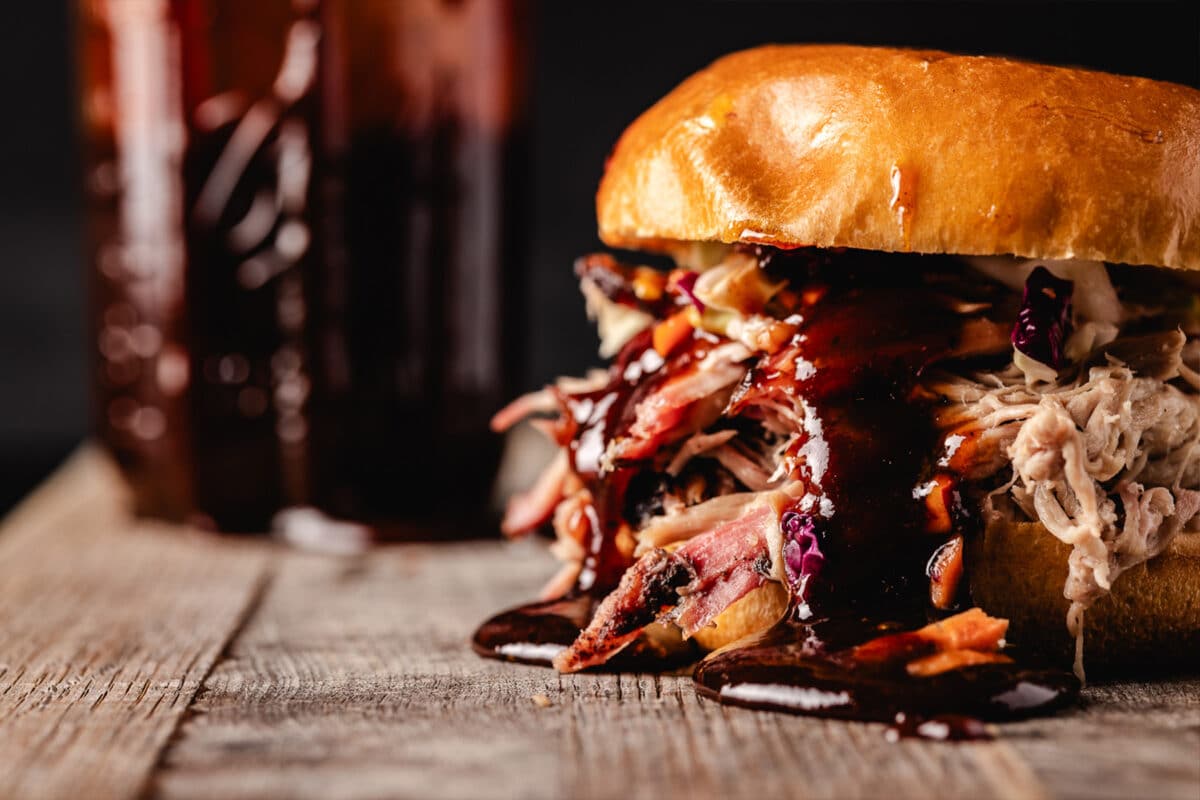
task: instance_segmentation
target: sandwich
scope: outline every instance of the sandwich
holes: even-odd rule
[[[557,455],[533,487],[511,499],[502,527],[510,537],[550,529],[561,568],[516,628],[512,611],[483,626],[475,641],[480,650],[576,672],[637,654],[665,664],[682,652],[762,652],[764,631],[790,624],[793,654],[805,649],[803,627],[838,618],[892,620],[837,648],[864,663],[885,650],[910,678],[974,673],[1012,662],[1012,647],[1082,671],[1196,665],[1200,651],[1200,91],[1180,85],[991,57],[855,46],[768,46],[725,56],[679,85],[626,129],[608,160],[597,196],[598,236],[615,251],[582,257],[574,268],[609,365],[524,396],[495,416],[496,431],[528,418],[558,446]]]

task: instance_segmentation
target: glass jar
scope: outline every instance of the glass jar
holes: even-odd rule
[[[525,54],[527,9],[517,0],[80,0],[87,215],[95,353],[95,431],[130,480],[138,512],[230,531],[265,531],[284,509],[315,509],[325,516],[367,523],[376,534],[479,533],[462,522],[484,511],[499,452],[486,420],[513,390],[521,318],[519,260],[524,230]]]

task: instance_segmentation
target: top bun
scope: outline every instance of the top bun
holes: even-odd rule
[[[960,56],[941,52],[838,46],[769,46],[728,55],[692,76],[642,115],[622,135],[610,159],[597,196],[598,232],[608,246],[656,250],[683,241],[753,242],[783,246],[847,247],[874,250],[1092,260],[1200,269],[1200,91],[1181,85],[991,57]]]

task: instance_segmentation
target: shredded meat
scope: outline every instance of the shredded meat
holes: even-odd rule
[[[697,433],[690,437],[680,448],[665,470],[669,475],[676,476],[682,472],[684,466],[694,457],[719,447],[727,442],[738,433],[733,430],[724,430],[714,433]]]
[[[1055,536],[1072,547],[1064,594],[1071,602],[1067,628],[1081,641],[1085,608],[1109,591],[1120,573],[1161,553],[1178,533],[1196,522],[1200,513],[1200,398],[1171,380],[1182,376],[1184,336],[1176,331],[1131,340],[1118,340],[1106,350],[1108,364],[1081,371],[1075,379],[1049,386],[1029,387],[1017,370],[940,378],[931,387],[953,403],[940,416],[942,426],[972,431],[972,449],[1004,456],[969,460],[977,478],[983,465],[998,472],[1011,462],[1015,479],[1008,490],[1014,504],[991,504],[992,514],[1017,512],[1041,523]],[[1140,373],[1126,363],[1135,361],[1147,374]]]
[[[761,444],[757,448],[754,442],[732,442],[714,450],[711,456],[732,473],[742,484],[755,491],[763,491],[775,487],[782,479],[778,469],[783,457],[783,447],[773,447]]]
[[[566,451],[562,450],[543,472],[532,488],[516,495],[510,500],[501,524],[501,531],[507,536],[513,537],[531,532],[551,519],[556,507],[562,498],[564,485],[570,474],[569,462]]]
[[[662,547],[689,539],[696,535],[741,516],[757,497],[756,493],[746,492],[723,495],[674,513],[660,516],[654,519],[638,533],[639,555],[650,548]]]
[[[635,640],[644,628],[652,623],[665,611],[673,608],[678,599],[677,591],[693,579],[686,558],[663,550],[654,550],[644,556],[623,574],[619,586],[601,602],[591,622],[571,646],[557,655],[554,660],[555,668],[563,672],[575,672],[604,662]]]
[[[639,403],[635,412],[636,416],[627,436],[614,439],[609,445],[605,457],[608,466],[623,460],[635,460],[649,457],[665,445],[687,437],[710,426],[719,419],[735,386],[741,381],[747,369],[743,362],[752,355],[742,344],[728,343],[716,348],[694,367],[666,381],[662,387]]]
[[[711,622],[720,612],[768,579],[771,560],[767,543],[767,529],[778,527],[778,514],[771,504],[759,502],[745,513],[691,539],[673,553],[658,547],[647,552],[622,576],[619,586],[602,601],[591,623],[570,647],[555,657],[555,668],[569,673],[602,663],[634,640],[645,626],[664,617],[676,623],[687,637]]]
[[[931,278],[930,290],[963,319],[952,348],[937,351],[920,369],[915,398],[927,401],[945,451],[929,454],[938,471],[988,495],[984,513],[1006,518],[1036,520],[1072,548],[1064,594],[1071,602],[1068,624],[1082,653],[1083,614],[1125,571],[1162,553],[1181,532],[1200,529],[1200,320],[1121,300],[1101,263],[1054,262],[1075,283],[1078,317],[1067,347],[1070,365],[1061,369],[1013,358],[1009,335],[1017,294],[973,276]],[[654,376],[621,412],[619,432],[604,440],[597,466],[599,481],[630,464],[647,477],[621,510],[620,535],[637,544],[635,561],[576,642],[555,664],[574,671],[607,660],[656,620],[671,621],[689,635],[765,580],[783,580],[778,512],[785,500],[802,496],[796,469],[810,457],[807,426],[820,425],[794,388],[819,368],[802,355],[804,287],[775,281],[746,251],[726,250],[694,281],[701,304],[662,281],[603,257],[582,260],[579,272],[593,314],[600,317],[607,353],[665,314],[692,314],[702,357],[667,368],[630,362]],[[560,414],[560,422],[538,421],[565,449],[532,489],[512,499],[503,526],[511,536],[553,521],[555,554],[568,563],[544,590],[547,597],[568,592],[592,543],[603,489],[577,473],[568,452],[577,424],[561,400],[565,394],[595,392],[622,374],[630,385],[642,378],[618,367],[522,397],[495,416],[492,427],[502,431],[526,415]],[[1004,630],[994,620],[984,626],[988,644],[938,644],[936,653],[912,664],[920,675],[1000,658],[991,646]],[[998,277],[1018,279],[1034,267],[994,259]],[[983,621],[970,615],[955,623],[959,626]]]

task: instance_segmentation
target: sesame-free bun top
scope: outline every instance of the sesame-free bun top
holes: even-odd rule
[[[990,57],[952,55],[941,52],[833,45],[829,46],[768,46],[728,55],[692,76],[638,118],[623,134],[610,158],[596,199],[600,237],[611,246],[655,250],[690,241],[751,242],[788,246],[846,247],[875,250],[1093,260],[1200,269],[1200,91],[1176,84]]]

